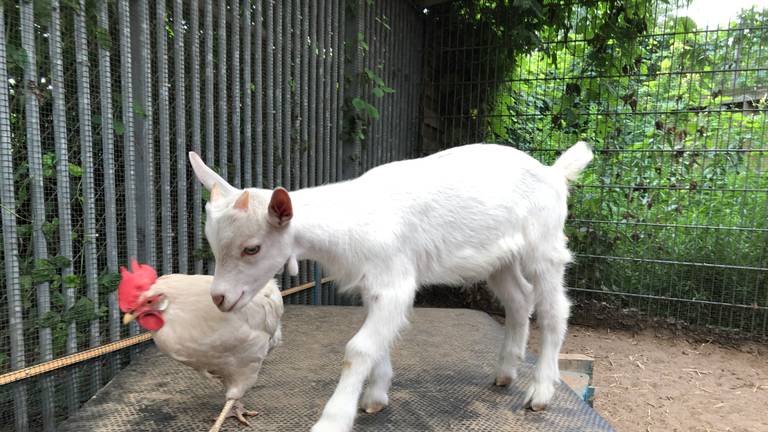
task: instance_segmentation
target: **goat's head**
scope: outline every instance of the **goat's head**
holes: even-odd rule
[[[280,187],[271,192],[257,189],[238,189],[232,186],[205,164],[195,152],[189,152],[189,159],[197,178],[211,192],[206,208],[205,234],[216,260],[214,279],[211,289],[212,299],[219,309],[226,312],[238,309],[249,302],[283,266],[291,258],[292,240],[289,225],[292,215],[291,201],[287,191]]]

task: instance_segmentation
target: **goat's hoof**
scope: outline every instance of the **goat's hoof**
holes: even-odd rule
[[[372,403],[365,406],[367,407],[362,407],[365,413],[370,414],[374,414],[379,412],[383,410],[386,406],[385,404],[381,403]]]
[[[495,385],[500,387],[509,386],[512,382],[512,377],[508,376],[498,376],[495,381]]]
[[[529,387],[525,400],[525,405],[533,411],[543,411],[548,405],[554,394],[555,388],[552,383],[534,383]]]

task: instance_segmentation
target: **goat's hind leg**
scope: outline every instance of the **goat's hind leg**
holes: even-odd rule
[[[536,307],[537,322],[541,333],[540,349],[533,382],[527,393],[526,402],[532,410],[537,411],[545,409],[555,392],[555,386],[559,381],[559,373],[558,356],[566,333],[570,307],[570,303],[566,295],[563,280],[565,264],[553,264],[538,270],[533,279],[534,286],[537,294]]]
[[[519,262],[514,262],[492,274],[488,281],[488,286],[505,308],[505,335],[503,345],[499,355],[497,367],[495,385],[500,386],[509,385],[517,376],[517,371],[524,360],[529,331],[529,323],[533,300],[532,286],[522,275]]]
[[[393,374],[390,358],[389,349],[386,354],[380,357],[374,364],[368,378],[368,382],[360,403],[360,408],[365,412],[369,414],[377,413],[384,409],[389,403],[388,392],[390,387]]]

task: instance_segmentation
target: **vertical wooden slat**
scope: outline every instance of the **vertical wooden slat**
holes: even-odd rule
[[[171,214],[171,173],[170,168],[171,164],[170,139],[170,95],[168,77],[166,15],[166,0],[157,0],[155,4],[156,8],[155,21],[156,58],[158,90],[158,132],[159,146],[160,192],[162,273],[169,274],[173,272],[173,238]]]
[[[186,82],[185,73],[184,45],[185,33],[182,0],[174,0],[173,12],[174,16],[174,93],[176,153],[176,180],[177,184],[176,197],[176,202],[177,225],[176,229],[178,265],[179,272],[188,273],[188,234],[187,219],[188,215],[187,200],[187,161],[186,108],[185,89]]]
[[[14,166],[11,142],[10,115],[7,68],[5,18],[4,3],[0,3],[0,196],[3,236],[3,259],[5,274],[5,295],[7,299],[8,315],[8,330],[10,342],[10,364],[12,371],[26,367],[23,321],[23,308],[20,278],[17,229],[15,212],[16,204],[14,189]],[[29,429],[26,384],[22,382],[13,385],[14,415],[16,431],[25,432]]]
[[[87,54],[87,38],[84,7],[84,0],[80,2],[81,8],[75,15],[75,52],[77,71],[78,113],[80,122],[81,166],[83,170],[82,182],[83,204],[83,246],[85,262],[86,282],[86,293],[96,311],[99,306],[97,271],[97,254],[96,243],[97,239],[95,214],[93,149],[90,83],[90,69]],[[99,320],[95,319],[90,322],[89,341],[89,347],[98,346],[100,342]],[[101,370],[97,364],[91,370],[91,384],[90,391],[95,392],[101,385]]]

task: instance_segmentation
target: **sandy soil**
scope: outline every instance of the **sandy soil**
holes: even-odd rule
[[[571,326],[562,352],[587,354],[594,357],[595,409],[620,432],[637,431],[731,431],[768,432],[768,346],[750,343],[730,347],[715,343],[702,343],[690,341],[683,335],[675,335],[665,330],[644,330],[638,333],[580,326]],[[539,335],[533,325],[530,348],[535,352]]]

